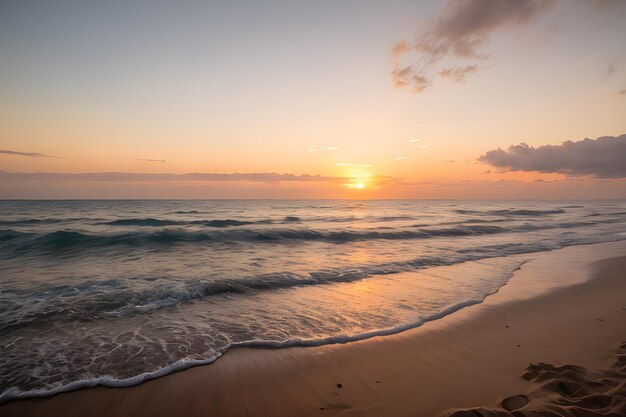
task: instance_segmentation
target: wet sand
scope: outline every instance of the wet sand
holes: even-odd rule
[[[523,266],[500,291],[481,304],[469,307],[415,329],[398,334],[349,343],[307,348],[265,349],[236,349],[229,352],[212,365],[197,367],[129,388],[89,388],[38,400],[17,400],[0,405],[0,416],[323,416],[342,415],[369,416],[514,415],[530,416],[541,415],[626,415],[624,402],[626,318],[626,255],[589,263],[603,257],[596,254],[585,257],[593,246],[569,248],[545,254]],[[567,287],[555,288],[555,282],[569,282]],[[574,284],[582,277],[590,277],[590,281]]]

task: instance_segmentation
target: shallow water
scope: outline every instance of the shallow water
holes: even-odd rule
[[[261,345],[319,344],[356,339],[412,327],[483,299],[504,284],[524,258],[512,256],[580,244],[626,240],[626,202],[569,202],[341,201],[0,201],[0,389],[2,401],[27,392],[38,395],[75,384],[131,384],[153,376],[199,363],[209,362],[234,345]],[[458,264],[467,261],[479,261],[457,273],[440,274],[434,266]],[[419,276],[399,273],[420,270]]]

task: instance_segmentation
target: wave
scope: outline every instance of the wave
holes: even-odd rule
[[[94,221],[103,220],[98,218],[34,218],[23,218],[25,219],[9,220],[0,220],[0,225],[9,226],[30,225],[53,224],[61,223],[66,222],[77,222]]]
[[[215,220],[177,220],[149,218],[137,218],[119,219],[102,223],[99,224],[114,226],[147,226],[156,227],[160,226],[191,225],[198,225],[212,227],[221,227],[238,226],[256,224],[299,223],[303,221],[301,217],[289,215],[279,220],[264,219],[256,220],[217,219]],[[332,217],[312,218],[309,220],[335,223],[334,222],[341,223],[362,220],[367,220],[366,218],[360,219],[352,215],[347,217]],[[373,217],[372,220],[380,222],[396,221],[401,220],[414,220],[414,217],[406,216],[384,216],[382,217]]]
[[[424,257],[407,260],[357,266],[347,269],[330,269],[301,274],[283,272],[255,275],[233,279],[214,279],[210,278],[187,280],[183,284],[166,278],[155,287],[147,290],[134,290],[116,278],[100,281],[88,281],[75,285],[64,285],[40,288],[36,291],[6,291],[22,301],[9,304],[0,305],[0,324],[0,332],[10,331],[37,322],[82,320],[87,321],[105,319],[126,318],[148,313],[166,307],[223,295],[246,294],[285,289],[296,287],[352,282],[376,275],[385,275],[437,266],[453,265],[458,263],[502,256],[551,250],[579,244],[596,243],[607,239],[584,238],[570,239],[558,242],[530,243],[508,243],[460,249],[457,254],[438,257]],[[33,298],[39,300],[35,305],[26,301]],[[157,281],[160,277],[150,277],[149,281]],[[26,309],[21,306],[31,306]]]
[[[62,230],[44,234],[28,233],[9,231],[0,231],[0,241],[21,239],[26,241],[14,249],[18,251],[33,250],[56,250],[74,248],[103,247],[119,245],[138,245],[171,244],[189,242],[219,242],[238,241],[261,242],[274,242],[300,240],[305,241],[323,241],[333,243],[344,243],[380,239],[392,240],[466,236],[502,233],[508,230],[497,226],[470,225],[451,228],[410,230],[380,231],[356,231],[352,230],[324,231],[305,228],[292,229],[288,228],[263,230],[245,229],[237,229],[230,231],[192,231],[181,229],[166,229],[153,232],[133,232],[113,234],[90,234],[82,232]],[[215,227],[225,227],[231,225],[241,225],[239,221],[223,220],[214,220],[207,223]]]
[[[120,219],[103,223],[103,224],[117,226],[161,226],[178,225],[183,224],[179,221],[169,220],[163,220],[152,218],[143,218],[139,219]]]
[[[126,318],[148,313],[165,307],[228,294],[245,294],[307,286],[352,282],[376,275],[385,275],[434,266],[450,265],[461,262],[486,258],[485,254],[466,254],[455,258],[417,258],[409,261],[393,262],[356,267],[345,270],[328,270],[314,271],[303,275],[287,272],[281,272],[256,275],[234,279],[201,279],[187,280],[181,285],[168,280],[148,290],[133,290],[122,280],[115,278],[99,281],[87,281],[74,285],[47,286],[34,291],[30,290],[26,291],[12,290],[6,292],[22,301],[0,305],[0,334],[36,323],[74,321],[91,321],[105,319]],[[34,299],[39,301],[34,304],[27,301]],[[159,277],[153,277],[150,281],[156,281]]]
[[[32,218],[30,219],[8,220],[0,220],[0,225],[18,225],[41,224],[50,224],[59,223],[65,220],[59,219],[55,219],[51,218],[45,219],[38,219]]]
[[[477,214],[500,215],[523,216],[538,216],[558,214],[562,214],[566,212],[566,211],[560,208],[559,209],[541,210],[517,209],[507,209],[489,210],[483,211],[469,210],[459,209],[453,211],[460,214]]]
[[[598,221],[565,222],[548,224],[525,223],[517,226],[503,227],[493,225],[477,224],[460,225],[452,227],[424,228],[422,224],[414,225],[409,229],[392,229],[382,228],[359,230],[317,230],[309,228],[285,228],[257,229],[235,228],[227,230],[201,231],[176,228],[147,232],[141,231],[107,234],[92,234],[84,232],[62,230],[48,233],[20,232],[8,229],[0,230],[0,241],[6,249],[11,249],[14,253],[26,253],[30,251],[50,251],[128,246],[136,247],[196,243],[256,242],[275,243],[298,241],[306,242],[315,241],[339,244],[362,241],[379,240],[404,240],[446,237],[466,237],[518,232],[527,232],[554,229],[565,229],[603,224],[624,222],[623,218]],[[227,219],[204,221],[198,223],[216,228],[226,228],[230,226],[240,226],[259,223],[259,221],[247,223],[240,221]]]
[[[250,225],[253,224],[266,224],[271,223],[271,220],[244,221],[240,220],[228,219],[202,220],[183,221],[158,219],[153,218],[132,218],[128,219],[120,219],[102,223],[102,224],[114,226],[148,226],[153,227],[164,226],[187,225],[199,225],[219,228],[224,227]]]
[[[351,335],[344,334],[316,339],[301,339],[297,338],[281,340],[250,340],[239,342],[233,342],[217,351],[216,355],[201,359],[183,359],[153,371],[145,372],[129,378],[117,378],[110,376],[102,376],[94,378],[74,381],[64,385],[47,388],[23,391],[16,387],[11,387],[0,394],[0,404],[15,399],[40,398],[89,387],[101,386],[110,387],[126,387],[138,385],[146,381],[191,368],[197,366],[211,364],[229,350],[240,348],[265,348],[278,349],[292,347],[312,347],[335,344],[340,344],[369,339],[375,337],[397,334],[420,326],[428,322],[440,319],[464,308],[481,303],[489,296],[499,291],[525,262],[522,262],[507,276],[501,286],[479,298],[471,299],[447,306],[437,312],[397,326]]]

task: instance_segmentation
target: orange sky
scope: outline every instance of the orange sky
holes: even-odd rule
[[[71,2],[48,5],[4,4],[0,16],[0,91],[0,150],[0,190],[1,198],[626,198],[624,178],[598,179],[592,174],[573,177],[560,173],[504,172],[476,159],[488,151],[524,142],[535,147],[626,133],[626,55],[625,4],[528,0],[469,24],[461,7],[443,2],[384,2],[299,5],[272,1],[259,5],[188,5],[140,3],[124,9],[119,5],[77,5]],[[46,178],[17,178],[6,173],[54,173],[274,173],[321,175],[321,181],[182,181],[156,181],[137,178],[121,182]],[[409,48],[396,55],[391,50],[400,42]],[[461,43],[473,45],[469,51],[457,52]],[[479,0],[472,0],[467,7],[484,7]],[[419,85],[416,73],[429,81]],[[346,176],[345,182],[328,179]],[[361,189],[346,185],[364,183]]]

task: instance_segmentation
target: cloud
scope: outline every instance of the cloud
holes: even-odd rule
[[[0,154],[14,155],[19,156],[33,157],[40,158],[55,158],[64,159],[63,157],[50,155],[45,154],[36,152],[24,152],[8,150],[0,150]]]
[[[621,95],[626,95],[626,89],[623,89],[617,92],[619,93],[616,94]]]
[[[392,72],[392,84],[398,88],[408,88],[417,93],[421,92],[431,85],[431,80],[424,76],[422,72],[417,72],[413,66],[400,67],[395,63]]]
[[[412,45],[403,40],[396,44],[392,50],[393,58],[392,83],[397,87],[407,87],[416,92],[421,92],[431,85],[430,74],[434,72],[457,81],[463,81],[467,75],[478,71],[480,63],[492,57],[485,50],[495,32],[526,27],[555,4],[556,0],[448,0],[437,16],[428,23],[425,29]],[[411,52],[417,56],[415,62],[409,65],[402,65],[401,58]],[[462,60],[463,64],[440,66],[441,61]]]
[[[352,177],[334,177],[304,174],[300,175],[285,173],[231,173],[227,174],[215,173],[186,173],[182,174],[162,173],[136,173],[114,172],[74,173],[59,173],[45,172],[29,173],[0,171],[0,179],[13,180],[32,180],[110,182],[211,182],[242,181],[272,183],[285,182],[316,182],[343,183]]]
[[[421,141],[421,139],[412,139],[408,141],[411,143],[416,143]]]
[[[309,153],[317,151],[323,151],[327,152],[330,151],[334,151],[339,150],[339,148],[334,146],[320,146],[315,145],[307,147],[306,152],[310,152]]]
[[[469,65],[462,67],[453,67],[445,68],[437,72],[443,77],[449,78],[457,82],[464,82],[467,75],[475,72],[479,69],[477,65]]]
[[[409,52],[411,48],[409,46],[407,41],[403,39],[400,41],[393,47],[392,52],[394,57],[398,57],[403,55]]]
[[[626,134],[618,137],[601,137],[594,140],[588,138],[577,142],[569,141],[564,142],[560,145],[544,145],[536,148],[523,143],[509,147],[506,151],[499,148],[488,152],[478,158],[479,161],[484,162],[500,169],[512,171],[525,171],[549,173],[558,173],[570,176],[591,176],[599,178],[626,178]]]
[[[153,162],[158,162],[165,163],[166,161],[167,160],[158,159],[140,158],[136,159],[140,161]]]
[[[394,158],[396,160],[402,160],[406,159],[406,156],[399,156]]]

